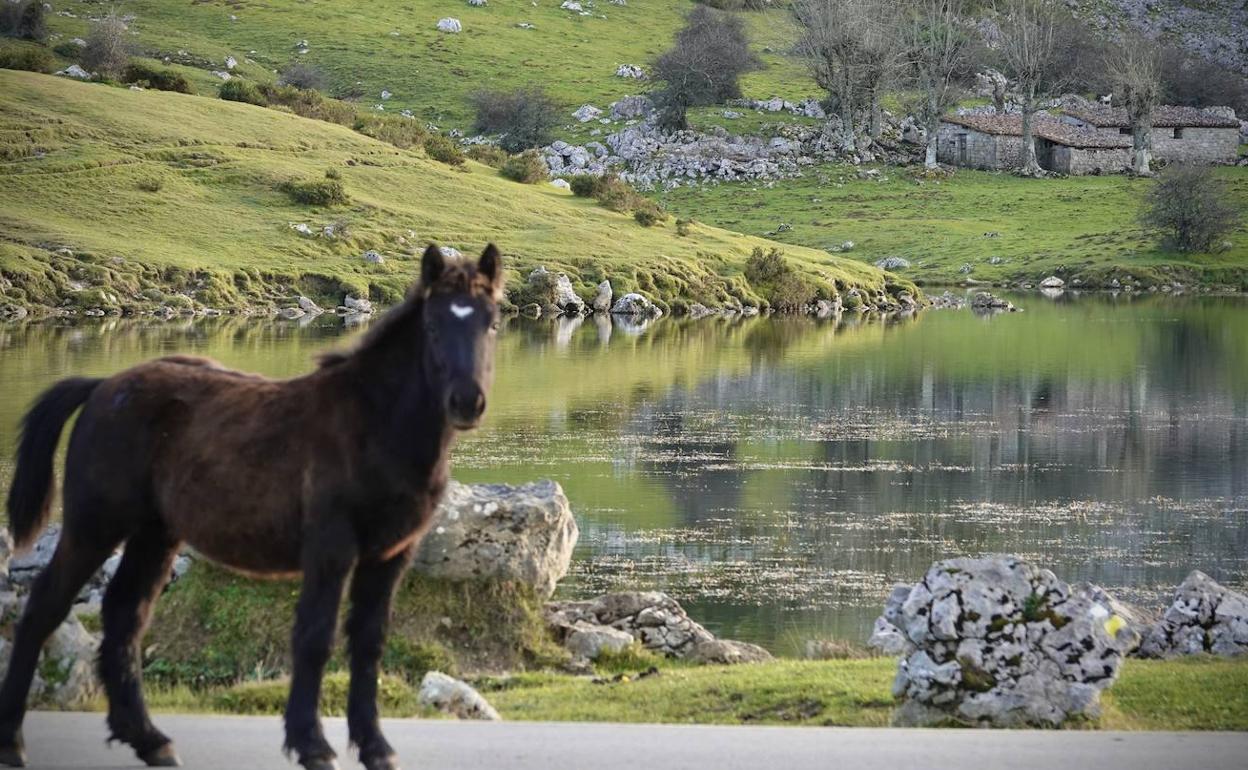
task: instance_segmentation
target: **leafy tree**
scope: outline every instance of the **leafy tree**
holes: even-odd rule
[[[742,20],[736,16],[720,13],[700,4],[687,14],[685,26],[677,33],[673,47],[658,57],[652,69],[652,77],[665,85],[655,95],[662,124],[669,128],[681,129],[687,127],[688,108],[719,103],[740,96],[739,78],[742,74],[760,67],[760,62],[750,50],[748,38]]]
[[[1229,190],[1208,166],[1176,165],[1166,169],[1148,195],[1142,217],[1145,226],[1163,233],[1169,245],[1182,251],[1193,252],[1208,252],[1224,236],[1237,226],[1241,214],[1229,201]]]

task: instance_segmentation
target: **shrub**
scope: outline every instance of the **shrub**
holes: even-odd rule
[[[756,246],[747,260],[745,270],[746,277],[757,292],[765,298],[773,308],[783,312],[796,312],[814,301],[817,291],[813,284],[795,270],[778,249],[765,250]]]
[[[46,10],[41,0],[23,0],[14,3],[9,0],[0,0],[0,35],[38,42],[42,42],[47,37]]]
[[[495,145],[474,145],[469,148],[466,153],[469,158],[483,164],[497,169],[502,167],[509,157],[507,152]]]
[[[741,75],[760,66],[760,62],[750,49],[743,21],[740,17],[717,12],[704,6],[698,6],[687,15],[685,26],[677,33],[674,46],[657,59],[652,70],[653,79],[664,83],[664,88],[655,94],[661,122],[669,128],[686,128],[688,108],[713,104],[740,97],[739,79]]]
[[[185,76],[170,69],[154,66],[141,62],[131,62],[126,68],[122,77],[123,82],[144,84],[148,87],[158,90],[190,94],[194,92],[191,83]]]
[[[338,169],[334,168],[330,168],[326,170],[325,175],[327,179],[336,180],[340,180],[342,177],[341,173]]]
[[[500,169],[500,174],[504,177],[520,183],[533,184],[546,179],[548,175],[548,169],[544,161],[536,151],[528,150],[507,160]]]
[[[326,77],[320,70],[309,64],[298,62],[293,62],[283,69],[278,80],[279,85],[292,87],[298,89],[320,91],[325,87]]]
[[[423,144],[429,133],[416,120],[400,116],[375,114],[357,115],[353,127],[355,131],[403,149],[407,149]]]
[[[528,86],[517,90],[507,91],[479,91],[470,98],[476,114],[474,130],[481,133],[501,134],[499,145],[506,151],[514,153],[548,144],[552,138],[552,132],[559,122],[560,105],[540,87]]]
[[[653,201],[648,200],[644,200],[633,213],[634,218],[638,223],[644,227],[650,227],[666,219],[666,215],[658,204]]]
[[[269,106],[281,106],[287,108],[299,116],[347,126],[354,126],[356,122],[357,112],[353,106],[324,96],[317,91],[299,88],[287,85],[264,85],[259,86]]]
[[[465,160],[464,154],[460,147],[451,139],[441,134],[432,134],[424,141],[424,148],[427,155],[432,159],[449,165],[458,166],[463,164]]]
[[[223,82],[218,93],[220,98],[226,100],[246,103],[261,106],[268,106],[268,101],[259,88],[252,82],[236,78]]]
[[[1142,219],[1145,226],[1162,232],[1168,245],[1181,251],[1202,252],[1211,250],[1218,240],[1236,227],[1240,216],[1238,211],[1229,201],[1229,190],[1210,168],[1201,166],[1175,165],[1166,169],[1147,197]]]
[[[87,44],[82,52],[82,65],[86,70],[97,73],[103,77],[114,78],[120,76],[128,64],[130,56],[127,26],[115,12],[111,12],[93,24],[86,39]]]
[[[163,182],[158,178],[148,178],[139,181],[136,186],[139,190],[152,193],[159,192],[163,186]]]
[[[571,192],[578,197],[597,197],[600,185],[599,178],[591,175],[578,175],[571,178],[570,183]]]
[[[15,44],[0,47],[0,68],[45,73],[52,73],[56,68],[56,59],[47,49],[32,45]]]
[[[676,221],[676,231],[679,236],[688,236],[690,233],[693,220],[689,219],[678,218]]]
[[[638,208],[645,199],[629,184],[612,175],[604,175],[597,180],[595,196],[602,206],[614,211],[624,213]]]
[[[282,188],[293,200],[299,203],[308,205],[327,206],[347,203],[349,198],[341,181],[333,179],[294,181],[285,183]]]

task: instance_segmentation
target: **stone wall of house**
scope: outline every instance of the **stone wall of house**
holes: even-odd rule
[[[1070,175],[1079,175],[1121,173],[1130,168],[1131,160],[1131,150],[1121,148],[1073,148],[1059,145],[1053,147],[1053,171]]]
[[[1154,157],[1171,162],[1216,163],[1234,163],[1237,157],[1239,141],[1239,131],[1235,128],[1202,128],[1188,127],[1182,129],[1182,138],[1173,138],[1174,128],[1153,128]]]
[[[940,162],[950,165],[986,169],[1007,169],[1016,167],[1020,162],[1022,155],[1022,143],[1020,137],[1003,136],[988,134],[951,123],[942,123],[938,133],[937,148],[937,157]],[[959,151],[959,137],[965,135],[967,144],[966,163],[962,162]]]

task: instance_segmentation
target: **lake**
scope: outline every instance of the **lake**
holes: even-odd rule
[[[1128,600],[1158,605],[1190,569],[1200,568],[1230,586],[1248,586],[1248,299],[1240,297],[1009,296],[1025,313],[980,317],[967,310],[928,311],[909,319],[664,319],[643,328],[614,325],[606,319],[507,322],[499,340],[498,375],[485,428],[461,440],[453,470],[459,480],[513,482],[552,477],[565,487],[582,531],[571,572],[559,595],[576,598],[615,588],[666,589],[714,632],[791,653],[814,636],[864,639],[893,582],[917,580],[934,559],[1006,551],[1036,560],[1067,580],[1093,580]],[[141,360],[178,351],[212,356],[231,366],[283,377],[306,371],[314,353],[348,341],[341,319],[322,317],[309,323],[247,320],[49,322],[0,326],[0,481],[7,491],[17,419],[37,392],[66,374],[109,374]]]

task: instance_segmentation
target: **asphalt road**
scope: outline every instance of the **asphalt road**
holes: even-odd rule
[[[1135,733],[1050,731],[928,730],[795,727],[746,727],[385,720],[385,730],[408,770],[660,770],[695,769],[702,770],[885,770],[922,769],[993,770],[1006,768],[1125,770],[1243,770],[1248,767],[1248,733]],[[275,717],[156,716],[156,724],[175,739],[186,768],[249,770],[292,767],[281,753],[280,721]],[[31,768],[117,768],[141,766],[126,746],[105,747],[106,732],[101,714],[35,712],[28,717],[25,734]],[[346,753],[346,729],[342,719],[328,719],[325,724],[331,741],[339,749],[344,770],[360,767]]]

